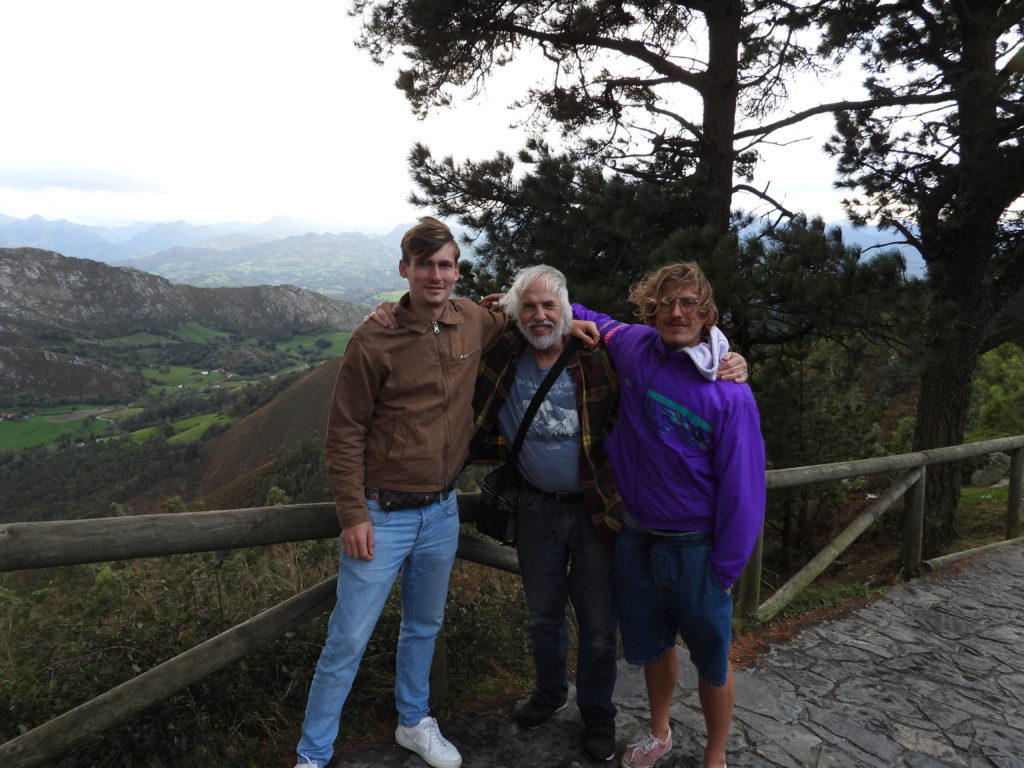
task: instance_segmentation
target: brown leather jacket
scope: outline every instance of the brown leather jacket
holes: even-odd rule
[[[335,385],[325,443],[328,478],[342,529],[370,520],[365,503],[364,486],[374,486],[398,491],[429,492],[447,488],[464,465],[473,428],[472,396],[482,354],[493,345],[507,326],[505,315],[485,310],[468,299],[451,299],[437,322],[410,312],[406,294],[397,306],[398,329],[388,329],[371,322],[357,327],[349,341]]]

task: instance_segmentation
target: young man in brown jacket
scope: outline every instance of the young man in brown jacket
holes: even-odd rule
[[[399,270],[410,288],[397,305],[397,329],[366,322],[353,332],[342,362],[333,396],[325,446],[329,480],[342,530],[336,605],[329,621],[327,637],[310,689],[295,768],[324,768],[332,756],[342,709],[370,637],[398,573],[402,578],[402,619],[397,651],[395,696],[399,719],[395,740],[436,768],[458,768],[462,763],[458,750],[441,735],[436,720],[429,715],[429,672],[437,633],[441,626],[449,576],[457,549],[459,521],[454,482],[466,459],[473,423],[471,399],[482,352],[490,348],[508,325],[504,315],[483,309],[470,300],[450,298],[459,270],[459,249],[450,230],[440,221],[426,217],[404,235]]]

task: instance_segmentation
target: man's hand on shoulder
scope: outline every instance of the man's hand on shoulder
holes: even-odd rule
[[[343,550],[346,555],[353,558],[367,560],[373,559],[374,553],[374,538],[372,522],[367,521],[344,529],[342,533],[342,540]]]
[[[505,293],[492,293],[481,298],[479,303],[482,308],[496,311],[500,310],[500,301],[505,295]]]
[[[394,329],[398,328],[397,315],[397,303],[393,302],[381,302],[377,307],[368,314],[364,316],[363,324],[374,322],[384,327]]]
[[[584,348],[590,349],[596,347],[600,342],[601,338],[596,323],[589,321],[574,319],[571,324],[570,331],[571,335],[579,339],[583,342]]]
[[[724,356],[721,364],[717,370],[717,378],[724,381],[734,381],[737,383],[745,383],[748,379],[748,367],[745,359],[741,354],[730,352]]]

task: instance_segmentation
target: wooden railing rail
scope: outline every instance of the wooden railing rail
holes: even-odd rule
[[[773,470],[766,472],[767,488],[773,489],[894,472],[1001,452],[1009,453],[1024,447],[1024,434],[986,441],[932,449],[904,454],[802,467]]]
[[[289,542],[334,538],[340,533],[334,503],[313,503],[239,509],[57,521],[0,524],[0,572],[243,548]],[[488,566],[519,572],[514,551],[480,539],[460,537],[459,557]],[[463,523],[476,520],[479,494],[459,494],[459,514]]]
[[[759,621],[766,621],[774,616],[800,592],[816,579],[836,558],[872,524],[880,518],[922,475],[922,469],[915,469],[905,474],[853,521],[830,543],[757,609],[756,614]]]
[[[764,544],[759,542],[737,588],[739,607],[742,612],[763,622],[773,617],[790,602],[869,527],[909,491],[912,499],[909,514],[905,517],[902,554],[904,578],[913,578],[923,570],[943,567],[975,554],[977,549],[951,554],[922,563],[922,545],[924,510],[924,492],[927,475],[926,466],[1007,451],[1011,456],[1009,495],[1005,524],[1005,540],[1017,539],[1021,524],[1021,497],[1024,486],[1024,434],[1011,437],[890,456],[804,467],[767,471],[766,476],[768,490],[909,470],[878,499],[762,605],[759,599],[762,576],[760,553]]]

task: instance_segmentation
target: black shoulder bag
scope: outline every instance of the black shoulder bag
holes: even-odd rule
[[[546,394],[578,346],[579,340],[571,338],[539,387],[525,413],[505,464],[491,471],[481,483],[480,499],[476,522],[477,530],[507,545],[513,545],[516,540],[516,512],[521,483],[517,467],[517,458],[528,429]]]

